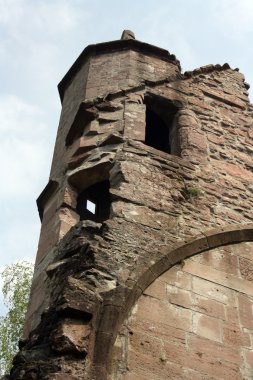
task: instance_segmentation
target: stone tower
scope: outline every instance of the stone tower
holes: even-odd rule
[[[253,369],[253,210],[253,144],[253,107],[249,102],[246,83],[242,74],[227,65],[210,65],[182,74],[179,61],[166,50],[135,40],[132,31],[124,31],[121,40],[87,46],[59,84],[62,109],[49,182],[37,200],[42,224],[30,301],[24,334],[10,379],[87,380],[190,380],[253,379]]]

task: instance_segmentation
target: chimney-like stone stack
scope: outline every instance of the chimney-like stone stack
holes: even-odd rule
[[[253,215],[252,106],[249,102],[246,83],[242,74],[225,65],[210,65],[182,74],[179,61],[165,50],[136,40],[132,31],[125,30],[120,40],[87,46],[59,84],[62,109],[49,182],[37,200],[42,224],[34,276],[24,334],[10,377],[14,380],[73,380],[82,379],[93,380],[200,379],[253,379],[253,285]]]

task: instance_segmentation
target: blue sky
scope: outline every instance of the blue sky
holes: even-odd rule
[[[1,75],[0,98],[0,159],[1,163],[0,212],[0,270],[7,264],[20,260],[35,260],[40,227],[40,222],[36,207],[36,199],[47,183],[61,106],[57,90],[57,85],[68,69],[84,48],[89,44],[119,39],[124,28],[134,30],[137,39],[162,47],[175,54],[180,59],[183,71],[211,63],[215,64],[228,62],[232,68],[239,67],[249,83],[253,84],[253,0],[156,0],[127,0],[0,0],[0,71]]]

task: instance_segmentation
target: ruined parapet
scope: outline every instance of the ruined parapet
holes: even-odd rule
[[[128,33],[123,34],[123,39],[87,47],[60,83],[59,90],[63,105],[49,182],[37,202],[42,221],[42,227],[30,302],[21,350],[15,360],[11,379],[124,379],[167,378],[203,376],[222,379],[229,378],[218,367],[224,364],[229,376],[250,378],[249,363],[253,354],[250,339],[252,328],[249,318],[253,301],[250,289],[252,278],[252,198],[253,180],[251,155],[252,110],[242,74],[226,65],[208,66],[182,75],[177,59],[166,51],[130,38]],[[219,358],[222,364],[209,365],[211,350],[224,353]],[[214,282],[221,295],[219,299],[211,295],[216,292],[210,288]],[[242,338],[232,340],[233,331]],[[182,362],[189,352],[192,360]]]

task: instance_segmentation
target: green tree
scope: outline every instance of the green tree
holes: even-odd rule
[[[0,376],[9,372],[12,365],[12,360],[18,349],[18,341],[21,336],[25,318],[30,291],[31,283],[33,272],[33,264],[25,261],[20,262],[8,265],[1,273],[1,275],[3,282],[2,292],[4,297],[4,303],[8,310],[6,315],[0,317]]]

